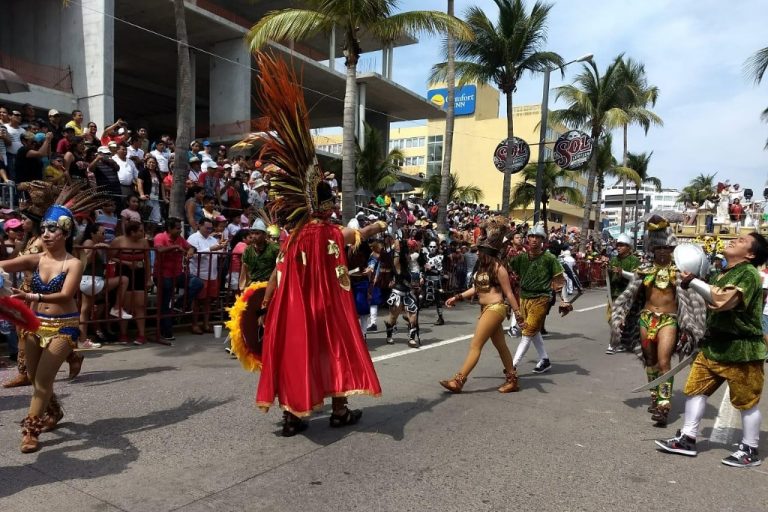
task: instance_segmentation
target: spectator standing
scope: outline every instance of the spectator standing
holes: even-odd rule
[[[61,120],[61,115],[59,111],[55,109],[48,110],[48,121],[47,123],[48,131],[53,133],[53,139],[51,143],[51,148],[56,148],[59,142],[64,136],[62,121]]]
[[[87,144],[97,147],[101,145],[100,139],[97,134],[98,129],[96,123],[90,121],[87,125],[87,130],[84,132],[83,137]]]
[[[133,194],[128,195],[126,201],[127,207],[121,211],[120,216],[121,220],[125,223],[132,222],[136,222],[141,223],[142,221],[141,216],[139,212],[139,207],[140,203],[137,195],[132,193]]]
[[[71,115],[72,119],[66,123],[65,128],[70,127],[74,129],[76,136],[82,137],[84,134],[84,130],[82,125],[84,118],[83,114],[81,110],[73,110]]]
[[[128,143],[127,152],[127,157],[132,160],[133,160],[137,167],[140,162],[144,161],[145,154],[141,147],[141,140],[138,136],[134,136],[129,139]]]
[[[21,126],[22,115],[20,111],[12,110],[9,121],[5,126],[10,143],[6,148],[7,164],[7,174],[12,181],[17,181],[15,164],[18,151],[22,148],[22,136],[25,131]]]
[[[122,203],[122,191],[118,175],[119,165],[113,160],[111,150],[106,146],[102,146],[97,149],[97,156],[90,162],[88,169],[93,173],[97,187],[103,187],[108,195],[115,201],[120,200]]]
[[[132,342],[136,345],[142,345],[146,343],[145,335],[146,309],[145,297],[151,283],[149,252],[150,247],[146,238],[143,226],[140,222],[129,221],[124,224],[124,235],[117,237],[110,245],[112,249],[117,249],[116,259],[120,269],[119,275],[127,277],[126,300],[125,308],[132,314],[136,324],[138,333]],[[128,343],[127,330],[128,325],[126,320],[120,320],[120,343]]]
[[[173,218],[169,218],[166,223],[166,231],[154,236],[154,248],[157,255],[154,268],[156,280],[160,293],[160,307],[161,311],[160,334],[164,340],[171,341],[175,339],[173,332],[173,318],[170,314],[172,304],[174,300],[174,288],[185,291],[185,304],[180,305],[181,311],[185,311],[196,299],[203,285],[202,281],[197,276],[187,276],[184,271],[184,259],[190,259],[194,257],[195,249],[181,235],[181,220]],[[193,329],[198,331],[197,326],[193,323]]]
[[[162,180],[155,157],[150,155],[146,160],[144,167],[138,176],[137,183],[137,188],[140,199],[147,202],[151,209],[149,220],[155,224],[162,224],[162,219],[160,201],[166,200],[163,193]]]
[[[193,302],[193,323],[192,332],[196,334],[203,334],[203,332],[213,332],[210,322],[210,307],[211,299],[217,298],[219,289],[218,272],[218,256],[210,254],[226,249],[226,244],[222,242],[211,234],[213,230],[213,223],[211,219],[204,218],[199,221],[199,229],[187,239],[190,245],[196,249],[197,256],[190,261],[190,274],[202,280],[203,286],[198,296],[198,300]],[[203,311],[202,320],[202,330],[197,326],[201,307]]]
[[[64,156],[56,154],[52,156],[49,164],[44,171],[43,176],[43,180],[53,185],[60,186],[65,185],[67,178],[67,171],[64,166]]]
[[[9,120],[9,112],[7,107],[0,105],[0,158],[5,168],[8,164],[7,153],[7,149],[11,144],[11,140],[8,134],[6,126],[5,126]]]
[[[112,159],[117,163],[119,168],[117,173],[121,188],[122,195],[127,197],[133,193],[136,180],[138,177],[138,171],[133,161],[127,158],[127,146],[123,144],[119,144],[117,148],[117,152],[113,155]]]
[[[64,166],[67,171],[67,181],[78,180],[84,181],[87,180],[87,170],[89,165],[87,157],[87,150],[84,140],[80,137],[72,137],[70,148],[64,156]]]
[[[154,149],[150,153],[156,160],[158,164],[158,168],[160,172],[164,174],[170,171],[169,163],[171,155],[170,151],[167,149],[166,142],[160,139],[156,144]]]
[[[115,214],[115,200],[111,200],[104,204],[101,210],[96,210],[95,222],[104,229],[104,243],[111,243],[116,236],[117,223],[119,219]]]
[[[65,127],[63,130],[63,138],[59,139],[55,147],[55,152],[63,155],[70,151],[73,146],[73,141],[76,137],[74,128],[70,127]]]
[[[21,106],[22,118],[20,125],[25,131],[30,131],[31,126],[36,120],[36,116],[34,108],[31,104],[26,103]]]
[[[43,176],[43,158],[48,158],[50,145],[53,135],[49,132],[45,137],[41,145],[38,145],[35,141],[35,135],[28,131],[22,138],[23,142],[21,148],[18,149],[15,157],[16,177],[15,182],[20,183],[36,180],[42,180]]]
[[[186,219],[190,234],[198,231],[200,221],[203,217],[203,203],[204,193],[202,187],[195,185],[190,189],[190,197],[186,200],[185,207]]]

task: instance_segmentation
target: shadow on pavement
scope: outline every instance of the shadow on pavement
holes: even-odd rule
[[[97,371],[86,371],[74,379],[73,383],[80,384],[90,387],[116,383],[130,380],[151,374],[159,373],[167,371],[175,371],[180,369],[178,367],[168,366],[157,366],[159,367],[139,368],[133,369]]]
[[[41,449],[38,453],[27,455],[29,462],[21,465],[0,467],[0,498],[13,495],[32,486],[48,484],[52,481],[76,479],[89,479],[121,473],[132,463],[138,460],[140,451],[127,438],[128,434],[154,430],[185,421],[194,415],[225,404],[232,400],[188,399],[176,408],[157,411],[142,416],[101,419],[88,424],[64,422],[54,432],[40,435]],[[88,452],[94,449],[98,452],[109,451],[107,455],[91,460],[85,460],[79,452]],[[23,474],[30,475],[30,469],[39,475],[35,478],[20,478]]]
[[[413,401],[379,405],[367,407],[360,407],[363,411],[363,416],[358,424],[352,426],[337,428],[329,427],[329,413],[313,417],[309,422],[309,428],[300,435],[321,446],[327,446],[338,441],[352,433],[359,432],[368,432],[390,436],[394,441],[401,441],[405,437],[404,428],[411,420],[420,414],[431,411],[433,407],[447,399],[451,395],[447,393],[434,400],[420,399]],[[275,435],[280,436],[281,428],[275,431]],[[355,404],[350,404],[351,408],[355,408]]]

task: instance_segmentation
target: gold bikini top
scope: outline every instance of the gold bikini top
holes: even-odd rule
[[[475,274],[474,279],[475,291],[482,293],[487,293],[491,291],[491,285],[489,273],[485,272],[479,273],[479,272]]]

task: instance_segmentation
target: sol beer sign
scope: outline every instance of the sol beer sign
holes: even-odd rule
[[[576,170],[580,169],[589,162],[593,149],[593,139],[583,132],[576,130],[571,130],[560,136],[555,143],[553,155],[554,161],[560,168],[570,170]]]
[[[493,162],[498,171],[504,172],[507,158],[512,158],[511,168],[511,172],[514,173],[521,171],[528,163],[530,158],[530,147],[524,140],[514,136],[511,140],[511,151],[508,147],[508,139],[502,140],[497,146],[493,154]]]

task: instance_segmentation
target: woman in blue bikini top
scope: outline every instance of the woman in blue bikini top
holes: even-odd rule
[[[54,205],[45,214],[41,223],[42,253],[24,255],[1,263],[6,272],[27,271],[33,273],[29,292],[13,289],[14,297],[27,301],[40,319],[41,326],[36,332],[20,331],[19,335],[25,344],[28,373],[34,387],[34,391],[28,413],[23,423],[21,452],[27,453],[39,450],[38,437],[41,431],[53,429],[64,414],[53,392],[54,379],[60,367],[77,345],[79,334],[79,314],[76,297],[83,271],[81,261],[67,252],[67,242],[72,235],[74,224],[73,213],[61,205]]]

